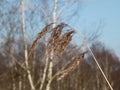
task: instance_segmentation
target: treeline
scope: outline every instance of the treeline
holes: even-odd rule
[[[106,82],[95,63],[91,56],[89,52],[85,55],[85,56],[83,60],[81,61],[79,66],[71,73],[66,77],[61,80],[54,79],[51,86],[51,90],[110,90]],[[24,68],[24,50],[22,49],[16,51],[12,50],[14,51],[11,50],[10,42],[9,41],[6,47],[5,44],[0,53],[0,90],[30,90],[30,87],[26,72]],[[100,43],[96,43],[92,44],[91,48],[98,61],[107,77],[111,84],[114,89],[115,90],[119,90],[120,88],[119,84],[120,82],[119,75],[120,77],[120,64],[119,60],[115,54],[111,51],[107,49]],[[35,54],[30,58],[29,57],[30,70],[32,74],[32,76],[36,89],[37,90],[39,90],[39,86],[40,86],[43,74],[43,72],[45,65],[44,57],[45,53],[45,44],[42,42],[40,42],[37,47],[34,51]],[[70,61],[72,59],[72,55],[75,56],[77,55],[75,54],[79,54],[78,48],[71,51],[73,51],[71,55],[70,53],[71,49],[73,49],[74,45],[70,45],[67,49],[62,56],[63,57],[56,58],[54,67],[53,68],[53,75],[66,61]],[[45,90],[45,85],[48,83],[46,79],[43,89],[44,90]],[[14,52],[13,51],[15,52],[13,53],[10,52]]]

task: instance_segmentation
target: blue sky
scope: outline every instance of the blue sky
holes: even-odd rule
[[[106,46],[107,47],[111,49],[120,57],[120,0],[88,0],[83,3],[83,8],[81,14],[81,18],[79,18],[87,24],[93,23],[97,23],[102,20],[104,22],[102,22],[104,26],[101,30],[101,34],[99,38]]]
[[[77,21],[78,20],[80,20],[76,22],[80,22],[79,25],[76,26],[78,30],[79,30],[79,29],[84,31],[84,29],[86,33],[87,31],[91,32],[91,30],[95,30],[97,25],[98,25],[101,20],[103,25],[103,27],[99,30],[101,30],[101,34],[99,38],[99,40],[103,42],[106,46],[107,47],[113,50],[114,50],[114,51],[120,58],[120,42],[119,38],[120,40],[120,34],[119,36],[120,32],[120,0],[81,0],[83,1],[82,6],[82,10],[80,7],[81,11],[80,9],[80,14],[79,19],[77,17]],[[74,20],[73,22],[73,26],[76,20],[76,18],[74,23]],[[84,33],[83,34],[84,36]]]

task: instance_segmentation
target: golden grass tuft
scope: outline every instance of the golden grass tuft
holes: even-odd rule
[[[31,56],[32,52],[32,51],[35,47],[36,46],[39,39],[46,34],[52,24],[52,23],[47,25],[41,30],[43,31],[39,32],[36,38],[33,42],[33,43],[30,48],[29,51],[29,56]]]
[[[67,32],[63,35],[61,37],[58,43],[58,49],[59,53],[61,53],[62,54],[65,49],[71,41],[72,39],[72,34],[74,33],[73,29],[72,31]]]
[[[83,52],[85,53],[80,54],[80,56],[74,61],[72,65],[67,68],[66,70],[62,71],[62,75],[56,80],[61,80],[62,79],[72,72],[77,68],[80,63],[80,61],[84,58],[84,54],[87,52]]]
[[[67,24],[63,23],[61,23],[57,25],[56,26],[55,28],[51,29],[53,27],[49,27],[54,23],[52,23],[47,25],[41,30],[43,31],[39,32],[36,38],[33,42],[29,50],[29,56],[33,55],[32,54],[33,49],[37,46],[37,44],[38,40],[42,38],[48,31],[48,30],[52,29],[51,30],[49,33],[50,35],[47,45],[48,52],[50,53],[51,51],[51,49],[54,53],[59,54],[59,53],[62,54],[66,48],[70,43],[72,39],[73,35],[74,32],[75,34],[75,31],[73,30],[65,32],[67,33],[62,34],[64,28],[68,26]]]
[[[47,33],[51,36],[48,38],[47,45],[46,49],[49,51],[46,51],[50,54],[52,53],[55,55],[52,57],[58,56],[63,54],[67,47],[67,45],[68,47],[71,41],[72,41],[73,35],[75,32],[75,30],[71,29],[70,26],[64,23],[61,23],[55,26],[57,27],[53,28],[50,26],[54,23],[47,25],[43,28],[41,32],[39,32],[36,38],[33,42],[29,50],[29,56],[33,55],[32,54],[33,49],[37,46],[37,43],[39,39],[40,39]],[[62,67],[66,67],[62,69],[59,75],[61,76],[57,78],[59,79],[57,80],[60,80],[65,77],[70,73],[75,70],[78,66],[81,60],[83,59],[84,55],[87,52],[85,52],[81,54],[76,58],[76,56],[72,61],[68,61],[67,64],[66,64]],[[64,33],[63,32],[64,29],[65,31],[68,27],[70,30]],[[47,32],[50,31],[49,33]],[[74,48],[77,46],[73,47]],[[67,28],[65,28],[66,26]],[[66,68],[68,69],[65,69]]]

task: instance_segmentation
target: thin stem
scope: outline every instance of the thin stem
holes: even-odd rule
[[[113,90],[113,89],[105,74],[99,64],[97,60],[92,51],[88,45],[86,45],[92,56],[97,65],[103,76],[109,86],[111,90]]]
[[[81,40],[82,39],[84,44],[90,52],[92,57],[93,57],[93,59],[97,65],[104,78],[109,86],[111,90],[113,90],[113,89],[110,83],[102,69],[97,60],[95,56],[90,48],[87,44],[87,42],[83,37],[78,31],[74,29],[79,36]]]

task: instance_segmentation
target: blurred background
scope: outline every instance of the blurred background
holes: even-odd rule
[[[120,35],[120,14],[119,10],[120,10],[119,0],[59,0],[0,0],[0,90],[60,90],[111,90],[93,59],[90,52],[85,53],[85,57],[75,69],[68,76],[63,78],[62,80],[58,81],[56,75],[57,72],[62,72],[62,67],[64,67],[63,71],[69,69],[74,63],[84,50],[86,50],[86,46],[83,45],[83,41],[77,34],[71,35],[72,39],[70,43],[66,46],[62,55],[58,55],[58,53],[53,53],[53,64],[51,78],[49,78],[49,71],[51,59],[46,53],[47,49],[46,44],[49,45],[49,40],[52,35],[51,31],[46,32],[46,34],[40,38],[37,42],[36,46],[32,52],[33,53],[31,57],[25,55],[29,53],[29,50],[32,44],[34,43],[35,39],[44,28],[47,25],[51,23],[55,23],[54,27],[63,23],[67,24],[73,29],[77,30],[87,41],[87,43],[91,49],[100,65],[110,83],[114,90],[120,90],[120,78],[117,76],[120,76],[120,39],[119,41]],[[67,27],[62,29],[62,33],[61,36],[64,35],[72,29]],[[72,63],[65,67],[65,65],[69,60]],[[48,56],[48,66],[46,63],[46,59]],[[46,72],[44,71],[46,67]],[[55,79],[51,80],[53,79],[55,75]],[[45,77],[45,80],[42,78]],[[47,88],[50,87],[50,89]]]

